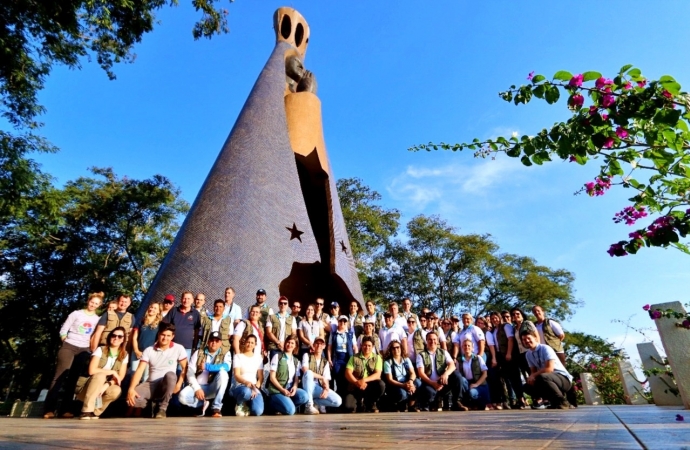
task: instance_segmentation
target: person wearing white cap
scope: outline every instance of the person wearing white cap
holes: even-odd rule
[[[330,336],[330,340],[327,353],[329,363],[333,370],[333,381],[335,382],[337,391],[341,397],[348,392],[346,390],[347,384],[345,377],[345,367],[349,360],[349,358],[357,352],[357,347],[354,341],[354,335],[349,333],[348,326],[349,318],[344,315],[338,316],[337,328]]]

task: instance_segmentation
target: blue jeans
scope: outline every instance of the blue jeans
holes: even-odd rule
[[[315,404],[319,406],[338,408],[342,403],[342,399],[337,393],[330,389],[328,391],[326,398],[321,398],[323,391],[321,385],[315,382],[313,371],[309,370],[302,376],[302,386],[308,397],[308,404]]]
[[[212,408],[213,409],[221,410],[223,397],[230,377],[226,371],[219,371],[211,384],[200,385],[207,401],[213,399]],[[194,408],[197,408],[203,405],[203,402],[196,397],[193,387],[188,384],[178,395],[178,399],[181,404]]]
[[[252,391],[253,390],[243,385],[238,385],[230,390],[229,394],[234,398],[238,404],[245,403],[248,405],[251,415],[256,416],[261,416],[264,411],[264,403],[262,394],[260,392],[251,400]]]
[[[419,390],[422,384],[421,380],[418,378],[416,378],[413,383],[416,389],[415,393],[411,395],[404,388],[387,384],[386,389],[386,394],[390,399],[392,403],[397,404],[411,400],[415,399],[417,394],[417,390]]]
[[[485,381],[485,383],[474,388],[469,387],[469,382],[463,375],[462,379],[463,393],[464,391],[463,399],[470,404],[475,404],[479,409],[483,409],[491,402],[488,385]]]
[[[294,415],[297,407],[301,406],[307,403],[308,399],[307,393],[302,389],[297,388],[294,396],[288,397],[282,394],[273,394],[269,396],[268,403],[269,408],[275,412],[278,412],[284,415]]]

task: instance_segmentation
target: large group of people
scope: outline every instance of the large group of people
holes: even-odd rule
[[[128,408],[125,415],[138,417],[146,407],[155,418],[166,418],[169,405],[178,403],[199,416],[223,417],[223,401],[234,401],[234,416],[259,416],[265,413],[286,415],[348,412],[409,411],[535,409],[567,409],[575,406],[572,377],[565,368],[564,332],[560,324],[547,316],[540,305],[533,306],[534,321],[530,321],[519,307],[474,318],[468,312],[459,317],[441,317],[426,308],[415,314],[410,298],[388,304],[384,312],[373,302],[350,301],[344,314],[338,301],[331,301],[326,312],[326,301],[319,297],[306,305],[302,316],[302,301],[280,296],[276,312],[266,303],[266,290],[258,289],[255,302],[243,313],[234,300],[235,290],[228,286],[224,299],[216,299],[209,310],[203,293],[182,292],[178,307],[174,295],[166,295],[161,302],[151,302],[138,322],[128,310],[132,298],[120,294],[99,318],[97,312],[104,299],[103,293],[90,294],[85,308],[70,314],[60,331],[63,342],[57,356],[57,367],[45,404],[45,418],[78,416],[83,419],[98,419],[110,404],[123,396]],[[75,399],[81,402],[81,414],[71,409]]]

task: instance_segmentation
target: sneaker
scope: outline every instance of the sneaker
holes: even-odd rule
[[[511,407],[508,402],[504,402],[502,405],[504,410],[510,410],[511,408]]]
[[[367,408],[366,412],[373,413],[379,413],[379,409],[377,408],[376,404],[374,404],[370,406],[372,407]]]
[[[321,415],[322,414],[326,414],[327,412],[326,407],[322,405],[321,404],[318,408],[318,409]]]
[[[248,416],[248,413],[246,408],[246,404],[242,403],[238,403],[235,408],[235,416],[240,417],[244,417]]]
[[[222,417],[221,410],[219,409],[214,409],[213,412],[212,417],[215,418],[220,418]]]
[[[203,406],[200,415],[196,416],[199,417],[204,417],[208,408],[210,404],[211,403],[207,400],[205,400],[203,404]]]
[[[460,400],[457,400],[454,406],[456,411],[468,411],[469,409],[468,407],[464,406]]]
[[[545,404],[541,403],[542,404],[536,404],[531,405],[531,409],[538,410],[542,410],[547,409],[547,406]]]
[[[95,416],[93,412],[83,412],[79,418],[81,420],[86,420],[97,419],[99,418]]]
[[[48,412],[43,415],[44,420],[45,419],[51,419],[55,417],[55,416],[54,412]]]
[[[162,409],[161,409],[156,413],[155,418],[156,419],[164,419],[167,417],[166,410]]]
[[[320,413],[319,410],[312,405],[306,405],[304,410],[304,414],[307,415],[317,415]]]

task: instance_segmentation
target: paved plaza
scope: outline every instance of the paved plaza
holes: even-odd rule
[[[690,449],[690,412],[678,408],[649,406],[585,406],[569,411],[524,411],[409,413],[397,413],[303,416],[267,416],[255,418],[169,418],[164,420],[142,419],[105,419],[90,421],[59,419],[50,420],[9,418],[0,420],[0,449],[110,448],[165,449],[169,448],[196,449],[301,449],[405,449],[434,450],[467,448],[484,449],[600,448],[605,449]],[[686,415],[688,421],[676,422],[676,414]]]

